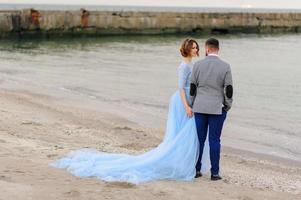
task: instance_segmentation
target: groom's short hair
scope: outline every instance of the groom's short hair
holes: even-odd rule
[[[210,38],[206,41],[205,45],[210,48],[214,48],[219,49],[219,41],[217,39],[213,38]]]

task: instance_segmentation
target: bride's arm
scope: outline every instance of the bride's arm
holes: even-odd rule
[[[180,89],[180,93],[181,99],[184,105],[186,112],[188,116],[188,117],[192,117],[193,115],[192,109],[191,108],[188,103],[186,96],[186,93],[184,89],[182,89],[184,88]]]
[[[185,68],[184,66],[180,66],[178,73],[178,81],[180,96],[183,104],[185,108],[186,112],[189,117],[192,117],[193,113],[191,107],[190,107],[186,97],[186,92],[184,88],[186,83],[188,74],[185,70]]]

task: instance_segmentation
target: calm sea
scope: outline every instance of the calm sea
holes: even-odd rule
[[[96,111],[112,113],[150,128],[164,130],[166,120],[169,98],[177,88],[177,68],[181,60],[178,49],[184,36],[116,36],[115,37],[83,38],[48,40],[24,40],[20,41],[2,40],[0,44],[0,88],[4,89],[23,90],[46,95],[53,97],[60,103],[72,103],[77,106],[92,109]],[[223,135],[223,145],[239,149],[245,150],[292,159],[301,162],[301,106],[301,35],[230,35],[218,37],[221,43],[221,57],[232,65],[235,92],[233,108],[228,116]],[[197,36],[197,41],[202,45],[207,38]],[[199,59],[203,58],[203,49],[201,49],[201,55]]]

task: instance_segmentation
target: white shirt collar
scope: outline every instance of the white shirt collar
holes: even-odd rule
[[[208,54],[208,56],[215,56],[219,57],[219,55],[218,54],[210,53],[212,54]]]

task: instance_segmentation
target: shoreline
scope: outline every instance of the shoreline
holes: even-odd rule
[[[227,146],[222,146],[223,151],[224,149],[225,154],[231,154],[244,157],[251,157],[251,158],[260,160],[264,161],[278,164],[297,168],[301,168],[301,162],[292,159],[280,157],[272,155],[262,153],[258,153],[235,148]]]

